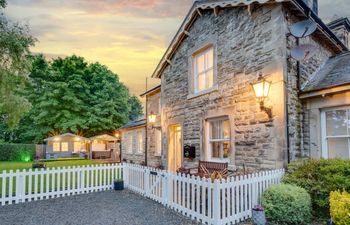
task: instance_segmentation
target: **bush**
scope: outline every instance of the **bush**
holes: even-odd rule
[[[289,165],[283,180],[284,183],[294,184],[301,187],[305,188],[311,196],[314,215],[321,218],[329,218],[329,195],[331,191],[341,190],[350,191],[350,160],[345,160],[335,159],[333,160],[309,160],[293,162]]]
[[[19,161],[28,162],[33,160],[35,156],[35,145],[27,144],[0,144],[0,161]]]
[[[331,217],[333,221],[336,225],[349,225],[350,223],[350,194],[346,192],[341,193],[339,191],[335,192],[331,192],[330,197],[330,211]]]
[[[310,196],[305,189],[292,185],[284,184],[281,184],[272,186],[266,190],[263,194],[262,199],[262,204],[264,208],[266,213],[266,217],[270,223],[284,225],[297,225],[308,224],[311,219],[311,200]]]

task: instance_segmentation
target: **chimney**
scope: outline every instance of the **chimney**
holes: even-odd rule
[[[303,0],[316,15],[318,15],[318,0]]]
[[[333,32],[344,44],[346,46],[349,48],[350,48],[350,42],[349,38],[350,32],[350,22],[348,18],[346,17],[341,17],[343,18],[338,18],[329,23],[328,26]]]

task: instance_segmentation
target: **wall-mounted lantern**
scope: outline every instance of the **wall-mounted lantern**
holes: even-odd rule
[[[156,114],[154,114],[151,110],[151,112],[148,116],[148,121],[150,124],[154,124],[156,121]]]
[[[156,122],[156,119],[157,115],[153,113],[153,112],[152,110],[148,116],[148,121],[151,126],[151,129],[158,128],[156,129],[160,129],[160,127],[156,127],[154,126]]]
[[[266,107],[264,103],[265,99],[268,98],[269,93],[271,84],[271,82],[267,81],[263,76],[261,72],[260,71],[258,80],[256,82],[252,83],[252,86],[256,97],[260,103],[260,110],[266,112],[270,119],[272,118],[272,107]]]

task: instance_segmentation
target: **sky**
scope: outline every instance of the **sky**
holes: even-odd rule
[[[193,0],[7,0],[8,4],[5,13],[12,19],[29,25],[32,35],[39,40],[31,51],[39,53],[43,53],[49,57],[66,56],[74,54],[82,56],[90,62],[99,62],[107,66],[119,76],[120,80],[128,86],[132,94],[138,95],[144,92],[146,88],[146,77],[148,77],[148,89],[159,84],[159,80],[150,77],[192,4]],[[320,17],[328,22],[334,15],[350,17],[350,5],[347,0],[319,0]]]

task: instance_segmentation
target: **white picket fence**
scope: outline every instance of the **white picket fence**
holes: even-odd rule
[[[0,175],[1,191],[0,204],[2,205],[25,202],[66,196],[93,192],[107,190],[113,188],[113,180],[116,178],[122,178],[122,164],[101,164],[99,165],[83,166],[63,168],[53,168],[29,170],[15,171],[10,170],[9,172],[4,171]]]
[[[211,180],[194,176],[186,176],[184,175],[132,164],[105,164],[99,165],[76,167],[43,169],[39,170],[29,170],[4,172],[0,174],[1,192],[0,203],[2,205],[60,197],[106,190],[112,189],[113,185],[113,180],[117,178],[123,178],[124,182],[126,188],[158,202],[186,216],[205,224],[221,225],[228,224],[234,224],[251,217],[251,210],[256,204],[260,203],[260,199],[263,191],[271,185],[279,183],[284,173],[284,170],[278,170],[262,172],[245,176],[236,177],[232,177],[226,180],[215,180],[213,183]]]
[[[274,184],[278,184],[284,174],[284,169],[278,170],[262,172],[238,177],[231,177],[226,180],[216,180],[213,182],[209,179],[202,178],[194,176],[188,176],[181,174],[171,173],[163,170],[159,170],[130,164],[124,164],[124,180],[127,188],[152,199],[162,204],[204,224],[222,225],[225,224],[234,224],[251,217],[251,209],[256,205],[260,203],[260,199],[264,190]]]

